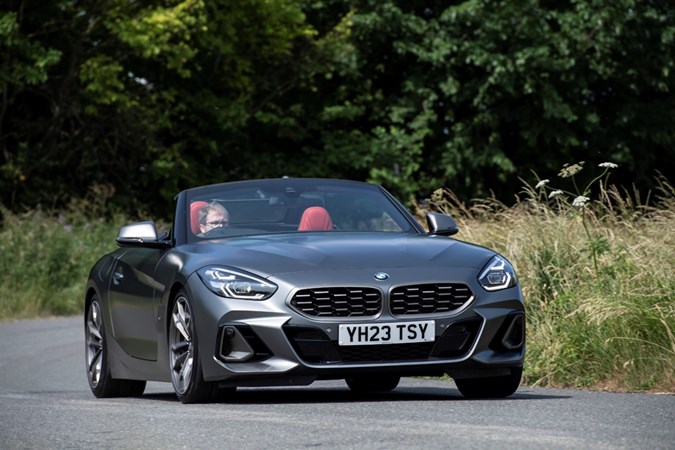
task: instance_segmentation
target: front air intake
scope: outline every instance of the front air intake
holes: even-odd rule
[[[221,327],[218,334],[219,350],[217,358],[224,362],[260,362],[273,356],[272,352],[247,324],[233,323]]]
[[[490,345],[490,348],[497,351],[513,351],[521,349],[525,343],[525,318],[523,312],[509,314],[500,327],[493,340]]]

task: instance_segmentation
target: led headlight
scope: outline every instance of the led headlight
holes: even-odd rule
[[[478,279],[479,282],[483,288],[489,291],[494,291],[509,288],[516,285],[517,281],[517,278],[514,270],[510,263],[500,256],[494,256],[485,267]]]
[[[228,268],[215,266],[209,266],[199,270],[198,274],[206,286],[212,291],[220,296],[237,299],[256,300],[263,300],[272,296],[277,289],[276,285],[258,277]]]

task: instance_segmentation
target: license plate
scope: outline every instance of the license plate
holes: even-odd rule
[[[339,325],[339,346],[362,345],[380,345],[387,344],[408,343],[431,342],[435,340],[435,323],[432,319],[431,321],[405,322],[373,324],[343,324]]]

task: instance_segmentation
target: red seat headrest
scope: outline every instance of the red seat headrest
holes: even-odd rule
[[[208,204],[207,202],[203,201],[196,201],[190,204],[190,227],[193,234],[197,236],[201,232],[199,224],[199,210]]]
[[[333,230],[334,228],[330,215],[325,208],[318,206],[306,208],[303,214],[297,231],[299,231]]]

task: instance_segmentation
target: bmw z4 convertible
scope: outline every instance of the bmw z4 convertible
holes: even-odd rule
[[[459,231],[453,217],[428,212],[426,229],[383,187],[361,182],[325,179],[283,178],[232,182],[184,190],[175,197],[175,216],[170,230],[159,234],[153,220],[122,226],[117,237],[118,249],[102,257],[90,271],[84,301],[86,368],[90,388],[96,397],[141,396],[148,381],[171,382],[179,400],[185,404],[226,398],[239,387],[308,385],[317,380],[343,379],[353,392],[393,391],[403,376],[451,376],[462,395],[471,398],[500,398],[512,395],[520,384],[525,351],[525,308],[517,276],[510,262],[495,251],[449,237]]]

